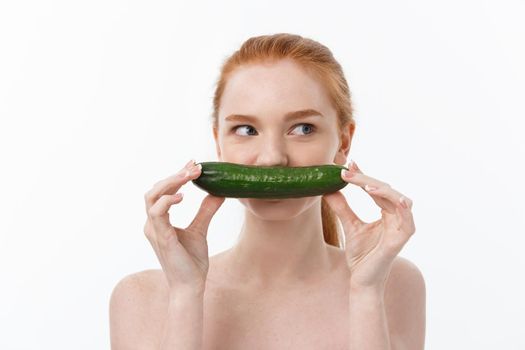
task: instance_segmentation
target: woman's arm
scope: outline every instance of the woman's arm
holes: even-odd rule
[[[125,277],[115,286],[110,299],[110,326],[111,350],[154,349],[191,349],[200,350],[202,346],[203,322],[203,293],[185,291],[179,289],[170,296],[163,276],[158,276],[163,272],[149,271],[143,271]]]
[[[179,293],[170,297],[170,301],[167,312],[167,318],[163,328],[163,332],[160,350],[177,349],[201,350],[203,341],[203,297],[204,291],[187,291],[189,292]]]
[[[388,279],[385,291],[385,307],[389,330],[390,337],[393,350],[403,349],[410,350],[424,350],[425,342],[426,314],[426,288],[424,278],[421,272],[416,265],[407,259],[399,256],[393,261],[393,266]]]
[[[383,296],[381,291],[352,289],[350,290],[349,303],[350,326],[349,343],[349,350],[392,350],[385,309]]]
[[[324,195],[323,197],[341,221],[345,237],[345,254],[350,273],[350,293],[349,297],[351,328],[350,333],[350,349],[359,350],[421,350],[424,345],[424,285],[422,275],[413,264],[407,264],[407,260],[398,257],[399,252],[416,231],[412,210],[413,204],[412,200],[394,189],[389,184],[364,174],[353,161],[348,164],[348,170],[343,169],[341,175],[344,180],[360,187],[371,196],[374,201],[381,209],[381,219],[368,223],[360,219],[350,206],[343,194],[339,191]],[[392,295],[396,295],[394,304],[402,305],[402,309],[394,312],[386,300],[392,300]],[[394,269],[398,270],[403,266],[401,283],[392,273]],[[387,287],[389,280],[394,282]],[[414,297],[409,299],[406,295]]]
[[[387,281],[384,292],[380,290],[373,290],[351,289],[349,298],[350,316],[350,344],[349,349],[372,350],[424,350],[425,336],[425,305],[426,293],[424,279],[418,268],[408,260],[400,257],[396,257]]]

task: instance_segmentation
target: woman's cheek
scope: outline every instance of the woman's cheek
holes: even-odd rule
[[[237,163],[250,164],[250,159],[256,157],[259,147],[253,142],[240,141],[236,140],[232,140],[224,143],[223,152],[223,161],[233,162]]]

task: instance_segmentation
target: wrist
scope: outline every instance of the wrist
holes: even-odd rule
[[[349,304],[351,308],[361,310],[366,310],[371,311],[383,308],[385,303],[384,298],[384,293],[378,288],[364,288],[361,287],[357,288],[350,288],[349,299]]]
[[[384,290],[385,290],[384,286],[366,286],[356,285],[350,284],[350,295],[352,296],[356,296],[370,298],[381,298],[381,300],[384,296]]]
[[[176,290],[170,291],[169,296],[170,302],[172,302],[178,300],[196,300],[203,299],[205,290],[204,288],[186,288],[178,287],[180,288],[176,288]]]

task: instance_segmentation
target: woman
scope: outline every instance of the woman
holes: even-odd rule
[[[276,200],[246,198],[238,199],[245,207],[245,219],[238,241],[232,248],[208,258],[207,232],[211,219],[225,199],[207,195],[190,225],[184,229],[171,226],[167,210],[182,201],[181,187],[200,175],[200,168],[191,161],[176,174],[157,183],[145,195],[148,218],[144,230],[162,266],[162,270],[148,270],[129,275],[119,282],[113,291],[110,303],[111,341],[113,350],[128,349],[397,349],[415,350],[424,348],[425,316],[425,287],[423,278],[416,265],[397,255],[415,230],[411,211],[412,201],[385,183],[365,174],[352,162],[348,163],[349,173],[340,175],[345,181],[363,188],[381,209],[381,219],[371,223],[360,221],[340,191],[321,196]],[[327,48],[315,41],[296,35],[283,33],[250,38],[223,65],[214,98],[213,129],[218,159],[225,162],[264,166],[303,166],[325,164],[346,164],[355,127],[348,87],[341,68]],[[346,244],[342,248],[336,219],[341,221]]]

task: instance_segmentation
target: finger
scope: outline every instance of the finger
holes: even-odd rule
[[[157,257],[160,261],[159,251],[159,248],[156,236],[155,235],[155,231],[153,225],[151,221],[148,216],[148,218],[144,227],[144,232],[146,237],[152,246],[155,253]]]
[[[168,213],[169,209],[172,205],[180,203],[182,201],[183,195],[182,193],[178,193],[174,195],[162,195],[158,200],[148,211],[148,216],[153,226],[155,232],[155,236],[159,239],[168,240],[172,234],[174,229],[170,222]]]
[[[358,185],[370,195],[377,205],[391,214],[395,214],[395,209],[400,198],[405,198],[410,202],[410,200],[394,189],[388,184],[366,175],[360,170],[356,163],[352,161],[348,166],[350,172],[349,176],[343,176],[343,179],[348,182]]]
[[[365,185],[367,185],[376,188],[387,186],[387,187],[391,185],[374,178],[364,174],[358,167],[354,161],[351,161],[348,166],[348,171],[345,176],[343,168],[341,172],[343,180],[361,187],[364,189]]]
[[[398,215],[400,218],[398,228],[399,231],[403,232],[403,233],[407,238],[414,234],[416,229],[412,212],[410,208],[406,208],[402,205],[401,205],[397,207]]]
[[[167,195],[175,194],[183,185],[189,181],[194,179],[200,176],[201,170],[201,165],[196,166],[194,161],[192,159],[177,173],[162,180],[156,183],[151,190],[150,190],[145,194],[146,210],[152,207],[162,195]]]
[[[400,205],[396,208],[396,213],[395,218],[388,215],[386,218],[390,219],[384,221],[390,221],[390,224],[386,224],[394,229],[392,230],[386,230],[386,238],[384,241],[389,247],[393,254],[397,255],[398,253],[410,238],[413,234],[415,232],[415,228],[411,211],[407,208]]]
[[[195,217],[188,227],[187,229],[193,231],[200,232],[206,237],[207,235],[208,227],[211,220],[214,215],[225,200],[225,197],[218,197],[208,194],[203,200],[199,209]]]
[[[382,198],[374,195],[374,194],[375,193],[370,191],[377,188],[377,187],[366,184],[364,180],[362,181],[357,183],[363,190],[369,194],[374,202],[381,208],[388,211],[390,213],[391,213],[395,210],[395,206],[394,206],[385,199]],[[354,182],[348,178],[349,177],[343,175],[343,180],[347,181],[348,182]],[[354,169],[354,173],[350,176],[353,178],[357,175]],[[378,186],[377,182],[375,182],[376,186]],[[388,186],[387,184],[384,185]],[[365,183],[364,185],[362,184]]]
[[[400,204],[404,207],[411,209],[412,201],[394,189],[389,186],[385,186],[377,188],[371,188],[367,185],[365,185],[365,189],[370,195],[382,198],[387,202],[383,202],[383,205],[379,204],[382,208],[386,210],[390,213],[395,213],[395,208]]]
[[[347,232],[355,231],[363,222],[354,212],[350,207],[344,196],[340,191],[337,191],[332,193],[323,195],[323,197],[330,207],[339,218],[341,222],[346,235]]]

